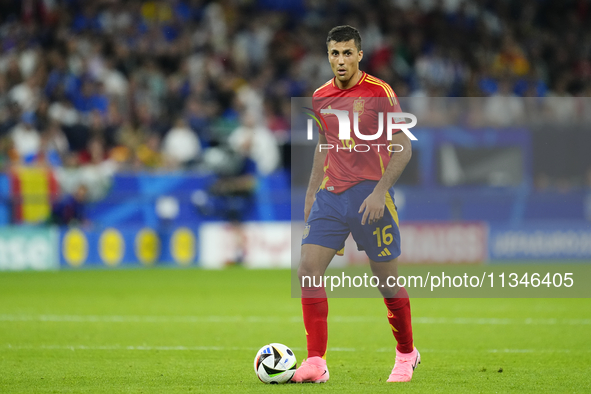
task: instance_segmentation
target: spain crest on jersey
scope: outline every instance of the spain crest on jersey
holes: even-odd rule
[[[354,105],[353,112],[358,112],[360,117],[363,114],[364,110],[364,106],[365,100],[361,99],[358,99],[354,101]]]

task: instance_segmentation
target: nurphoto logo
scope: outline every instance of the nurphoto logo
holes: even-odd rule
[[[351,124],[349,116],[349,111],[333,109],[329,108],[321,109],[319,113],[310,108],[306,107],[304,108],[312,112],[306,112],[312,119],[308,119],[307,124],[307,139],[312,141],[313,137],[313,118],[320,130],[326,132],[328,126],[322,114],[331,114],[337,116],[339,127],[339,140],[349,141],[351,138]],[[400,130],[407,135],[410,140],[416,141],[418,139],[408,130],[417,125],[417,120],[416,116],[410,113],[402,112],[387,112],[385,118],[387,119],[386,131],[388,140],[392,139],[393,131]],[[319,151],[333,149],[360,152],[366,152],[371,150],[371,146],[375,146],[379,152],[381,146],[391,152],[399,152],[403,150],[403,146],[396,144],[391,144],[387,146],[384,144],[356,144],[342,147],[331,144],[319,144]],[[362,134],[359,130],[359,121],[360,111],[353,111],[353,131],[359,140],[368,141],[374,141],[379,139],[382,135],[384,131],[384,113],[378,112],[378,130],[373,134]],[[405,119],[410,119],[411,123],[405,123]],[[398,151],[395,147],[399,147]]]

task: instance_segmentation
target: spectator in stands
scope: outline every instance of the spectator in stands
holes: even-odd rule
[[[46,163],[52,166],[62,166],[62,158],[68,153],[69,145],[65,135],[57,122],[51,122],[48,126],[45,131],[41,133],[41,145],[39,162]]]
[[[91,165],[96,165],[100,164],[108,158],[107,153],[105,147],[103,136],[99,134],[94,134],[89,141],[86,149],[80,152],[79,157],[79,163],[82,165],[90,164]]]
[[[228,139],[229,145],[236,153],[247,157],[255,163],[257,172],[263,175],[267,175],[276,169],[280,161],[278,144],[276,138],[272,133],[265,125],[257,124],[255,118],[250,114],[245,114],[242,119],[242,125],[234,130]]]
[[[21,118],[21,122],[14,127],[10,132],[14,147],[21,161],[30,163],[34,160],[41,147],[41,139],[39,131],[35,127],[35,116],[33,112],[24,112]]]
[[[9,105],[9,99],[7,93],[6,77],[0,72],[0,134],[3,134],[3,126],[4,122],[8,119],[9,115],[8,107]]]
[[[491,125],[505,127],[520,125],[524,121],[525,109],[523,100],[517,97],[511,90],[512,86],[510,80],[507,78],[503,78],[499,84],[499,91],[491,96],[486,102],[484,112],[485,120],[487,125]]]
[[[74,107],[71,101],[66,97],[64,92],[60,91],[59,93],[56,93],[56,100],[49,106],[48,110],[48,114],[51,120],[61,123],[63,126],[70,127],[74,126],[80,122],[80,117],[78,111]]]
[[[53,204],[50,220],[50,224],[63,225],[81,225],[86,222],[85,205],[88,200],[88,189],[85,184],[80,184],[77,188],[75,192],[71,194],[67,194],[59,200]]]
[[[154,133],[149,135],[145,141],[146,142],[139,145],[136,151],[136,155],[135,168],[140,169],[144,168],[149,169],[154,169],[161,168],[163,164],[163,158],[160,152],[160,137]]]
[[[43,132],[49,127],[50,119],[48,112],[49,101],[44,97],[42,97],[39,102],[39,104],[35,112],[34,111],[35,117],[35,126],[39,131]]]
[[[201,144],[195,132],[188,127],[184,119],[178,118],[174,127],[167,132],[162,142],[162,153],[165,160],[171,168],[188,168],[195,164],[201,152]]]
[[[552,123],[563,124],[575,123],[577,119],[577,106],[576,99],[567,91],[568,81],[568,75],[562,75],[557,81],[544,102],[546,106],[547,116],[547,121]]]
[[[187,101],[184,114],[185,118],[192,130],[194,130],[198,133],[200,140],[203,144],[203,147],[207,147],[211,144],[212,140],[209,129],[210,125],[210,115],[207,107],[205,103],[195,97],[190,97]]]
[[[37,108],[37,106],[41,98],[41,90],[39,86],[39,76],[35,74],[30,76],[23,82],[13,87],[9,92],[10,99],[17,103],[24,112],[34,112]]]

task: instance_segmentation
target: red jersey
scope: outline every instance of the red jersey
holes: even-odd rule
[[[319,114],[321,109],[348,110],[351,127],[350,140],[339,140],[339,127],[337,115],[331,114],[322,114],[327,126],[319,131],[326,137],[329,147],[324,166],[325,173],[321,188],[336,193],[340,193],[365,180],[379,181],[389,162],[391,153],[388,149],[386,112],[402,112],[396,96],[391,87],[383,81],[364,72],[357,84],[348,89],[340,89],[333,78],[315,91],[313,95],[313,109]],[[383,113],[383,133],[377,140],[360,140],[353,130],[354,112],[359,112],[358,131],[364,135],[375,135],[379,128],[379,113]],[[404,119],[397,119],[396,123],[403,123]],[[394,130],[395,134],[401,130]]]

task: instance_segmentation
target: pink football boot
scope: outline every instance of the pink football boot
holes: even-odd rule
[[[388,382],[409,382],[412,378],[414,370],[421,361],[419,352],[415,347],[411,353],[400,353],[397,349],[396,354],[395,364],[393,369],[387,381]]]
[[[326,383],[329,379],[329,372],[327,368],[326,361],[320,357],[310,357],[305,360],[297,370],[291,380],[291,382],[300,383],[305,383],[309,382],[314,383]]]

